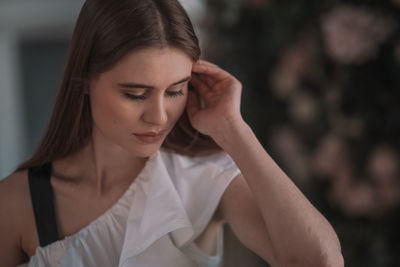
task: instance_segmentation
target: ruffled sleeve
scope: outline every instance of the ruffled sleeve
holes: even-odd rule
[[[185,206],[185,210],[193,223],[195,234],[194,239],[202,232],[207,225],[215,211],[225,190],[231,182],[240,172],[237,166],[231,158],[226,152],[220,152],[210,156],[198,157],[191,157],[174,154],[169,155],[172,159],[171,179],[172,179],[177,191],[181,198]]]
[[[213,256],[204,255],[193,253],[198,249],[193,242],[204,230],[210,221],[219,203],[224,191],[230,183],[239,173],[239,169],[230,157],[224,152],[204,157],[190,157],[176,154],[168,151],[160,150],[157,157],[153,158],[154,162],[146,175],[150,176],[150,183],[144,200],[137,199],[136,202],[143,204],[135,207],[133,199],[132,214],[129,214],[124,244],[120,261],[120,266],[145,266],[182,267],[199,265],[204,266],[204,262],[220,262]],[[221,241],[222,236],[216,240]],[[221,253],[215,256],[220,257]]]

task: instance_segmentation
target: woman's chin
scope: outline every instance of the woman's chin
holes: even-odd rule
[[[153,144],[139,147],[137,146],[133,149],[131,151],[132,154],[136,156],[136,157],[145,158],[149,157],[155,154],[160,148],[162,143],[158,144]]]

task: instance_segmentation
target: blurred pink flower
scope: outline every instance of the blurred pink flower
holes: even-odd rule
[[[333,135],[328,135],[322,138],[313,158],[313,169],[315,173],[331,179],[332,185],[328,197],[330,201],[338,206],[342,211],[350,216],[364,216],[377,217],[382,216],[394,210],[400,203],[400,155],[392,147],[385,145],[378,145],[369,153],[365,167],[367,177],[354,177],[354,165],[348,154],[346,145],[344,141],[338,137]]]
[[[377,204],[379,205],[379,211],[382,213],[389,211],[396,207],[400,204],[400,156],[394,149],[387,145],[377,145],[369,155],[367,165],[367,172],[373,181]]]
[[[305,184],[309,180],[310,174],[310,170],[309,157],[306,148],[294,130],[288,125],[284,125],[276,128],[273,133],[270,139],[271,141],[271,147],[274,152],[277,156],[277,158],[284,168],[292,178],[298,182]]]
[[[272,90],[276,97],[282,99],[286,99],[292,95],[298,88],[302,78],[306,77],[311,77],[314,79],[318,79],[314,76],[319,76],[319,69],[315,61],[317,46],[315,37],[315,33],[310,30],[305,30],[296,42],[287,47],[283,53],[275,70],[272,74],[271,80]]]
[[[379,45],[394,31],[397,25],[393,19],[389,17],[385,17],[381,14],[376,13],[369,9],[362,7],[357,7],[346,5],[342,5],[337,7],[327,14],[322,19],[322,28],[326,50],[330,57],[340,63],[349,64],[361,64],[374,57],[377,53]]]
[[[337,171],[343,168],[346,169],[347,164],[346,163],[350,162],[345,142],[339,137],[333,134],[328,134],[321,138],[317,147],[313,155],[312,167],[315,173],[321,177],[334,179],[335,175],[339,172]]]
[[[289,110],[288,112],[293,121],[300,124],[310,124],[318,118],[320,113],[320,109],[318,99],[309,93],[308,93],[303,90],[301,91],[299,90],[295,95],[290,98],[289,106]]]
[[[366,183],[359,183],[348,188],[345,197],[339,199],[343,211],[347,214],[351,216],[374,216],[378,207],[374,195],[374,190],[372,186]]]
[[[389,182],[396,177],[399,178],[400,170],[400,157],[398,153],[388,145],[378,145],[370,154],[368,160],[368,171],[371,177],[380,179],[375,182],[388,182],[388,178],[390,177]]]

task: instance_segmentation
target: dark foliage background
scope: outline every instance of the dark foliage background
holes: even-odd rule
[[[242,113],[266,149],[271,154],[311,201],[331,222],[340,237],[346,266],[358,267],[400,266],[399,223],[400,179],[400,104],[400,1],[378,1],[288,0],[278,1],[250,0],[208,0],[208,17],[202,25],[208,36],[204,46],[207,58],[234,74],[244,85],[243,92]]]

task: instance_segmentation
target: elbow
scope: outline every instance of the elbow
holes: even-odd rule
[[[326,267],[344,267],[344,258],[342,254],[340,249],[336,250],[332,250],[328,252],[324,253],[321,261],[321,264],[317,266]]]
[[[280,264],[272,265],[273,266],[296,267],[302,266],[303,267],[344,267],[344,259],[340,249],[338,250],[331,250],[323,252],[322,251],[316,254],[312,257],[293,256],[283,261],[280,261]]]
[[[298,266],[307,267],[344,267],[344,259],[341,253],[330,253],[330,255],[325,254],[325,256],[323,257],[319,257],[319,259],[313,259],[313,260],[305,258],[292,258],[286,261],[281,261],[281,263],[279,264],[271,264],[271,266],[293,267],[300,267]]]
[[[321,242],[319,248],[319,262],[320,264],[315,266],[328,267],[344,267],[344,258],[342,254],[340,242],[336,234],[333,231],[333,237],[324,239],[324,242]]]
[[[340,252],[338,255],[333,258],[333,257],[324,263],[326,264],[322,265],[325,267],[344,267],[344,259],[342,254]]]

